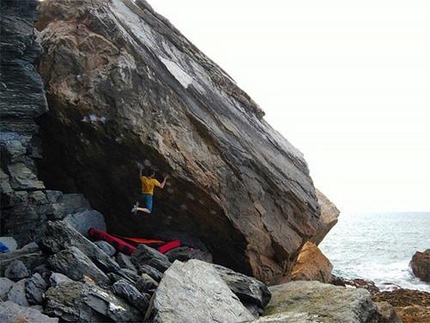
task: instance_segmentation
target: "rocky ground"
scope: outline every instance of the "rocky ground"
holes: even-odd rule
[[[398,287],[394,287],[393,290],[387,291],[382,291],[376,286],[374,282],[361,279],[355,279],[349,280],[334,276],[333,275],[331,283],[336,285],[347,286],[366,289],[371,293],[373,302],[377,303],[381,303],[385,302],[391,305],[395,310],[395,311],[402,321],[406,323],[419,323],[430,322],[430,293],[424,291],[404,289]]]
[[[372,292],[372,300],[375,302],[387,302],[392,305],[399,316],[405,323],[419,323],[430,322],[430,293],[422,291],[403,289],[399,289],[391,291]]]

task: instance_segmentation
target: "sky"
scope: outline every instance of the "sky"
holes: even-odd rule
[[[410,0],[313,1],[268,0],[262,1],[240,0],[199,1],[195,0],[148,0],[152,7],[166,18],[194,44],[228,73],[244,91],[250,95],[266,113],[265,120],[303,153],[316,188],[323,192],[340,210],[342,214],[354,214],[362,212],[430,211],[430,1]]]

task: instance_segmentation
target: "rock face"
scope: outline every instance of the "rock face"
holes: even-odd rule
[[[367,291],[363,289],[350,289],[321,283],[313,281],[301,281],[268,287],[272,294],[272,298],[262,318],[255,322],[308,322],[331,323],[341,323],[345,322],[354,323],[376,322],[376,308],[371,299],[371,294]],[[276,320],[281,317],[285,320]]]
[[[430,282],[430,249],[428,249],[423,252],[421,252],[417,251],[412,258],[410,265],[415,276],[426,282]]]
[[[324,255],[316,245],[311,242],[307,242],[302,249],[300,253],[296,263],[293,268],[291,280],[314,280],[319,281],[323,283],[328,283],[331,279],[332,275],[331,274],[333,266],[327,257],[324,256]]]
[[[120,234],[157,235],[160,231],[173,229],[197,235],[209,249],[215,262],[270,283],[276,283],[282,276],[288,276],[301,246],[314,235],[320,224],[320,211],[314,187],[302,154],[267,124],[259,107],[234,82],[222,69],[204,55],[164,18],[159,15],[143,0],[101,0],[57,1],[46,0],[40,4],[41,13],[38,22],[45,54],[41,60],[39,70],[45,83],[50,112],[37,120],[42,132],[45,159],[39,164],[41,177],[50,188],[84,193],[94,207],[106,216],[108,228]],[[144,162],[172,175],[167,188],[156,193],[153,215],[142,220],[130,218],[130,209],[139,194],[139,187],[137,162]]]

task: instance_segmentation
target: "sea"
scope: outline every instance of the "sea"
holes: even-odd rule
[[[419,290],[430,292],[430,283],[426,283],[414,277],[409,263],[416,251],[422,252],[430,248],[430,212],[404,212],[400,213],[373,213],[340,215],[337,223],[318,246],[334,266],[333,271],[334,275],[349,279],[359,278],[373,281],[377,287],[383,290],[391,290],[398,287],[408,289]]]

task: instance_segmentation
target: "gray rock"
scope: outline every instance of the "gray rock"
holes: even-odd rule
[[[228,286],[239,298],[247,307],[255,305],[258,309],[256,314],[262,314],[266,305],[269,303],[271,297],[271,293],[266,285],[258,280],[252,277],[247,276],[240,273],[237,273],[230,269],[222,266],[217,265],[213,265],[218,273]]]
[[[78,232],[65,221],[49,221],[47,224],[47,229],[45,235],[40,242],[41,247],[42,247],[50,253],[56,253],[67,247],[75,247],[77,248],[88,257],[104,272],[119,272],[120,266],[98,247],[93,243]]]
[[[6,268],[14,261],[20,261],[24,263],[27,268],[31,271],[36,267],[46,262],[46,258],[42,251],[37,247],[30,247],[26,249],[19,249],[15,251],[8,253],[0,253],[0,276],[4,276]]]
[[[17,248],[17,244],[16,240],[12,237],[0,237],[0,242],[4,244],[9,250],[10,251],[15,251]]]
[[[89,239],[88,230],[92,227],[101,231],[106,232],[107,230],[106,223],[103,215],[99,212],[95,210],[86,210],[81,212],[67,215],[63,220],[67,222],[80,233],[87,238]]]
[[[48,258],[48,262],[52,268],[56,271],[66,275],[70,278],[74,280],[82,280],[85,275],[89,277],[99,284],[109,284],[110,280],[103,271],[102,271],[83,253],[77,248],[72,246],[67,249],[63,250],[52,256]]]
[[[48,287],[47,283],[42,277],[39,273],[35,273],[28,281],[26,287],[26,296],[28,300],[31,305],[41,305],[43,301],[43,296],[46,291]]]
[[[74,281],[67,276],[63,274],[59,273],[53,272],[50,277],[49,280],[50,286],[55,287],[57,287],[63,284],[68,284],[74,282]]]
[[[169,261],[167,256],[161,253],[154,249],[143,244],[139,244],[135,251],[131,256],[131,260],[135,266],[139,267],[141,265],[148,265],[155,268],[161,272],[163,272],[171,266],[171,262]]]
[[[15,283],[16,282],[14,282],[8,278],[4,277],[0,277],[0,300],[2,300],[6,299],[8,293]]]
[[[372,322],[376,314],[376,306],[372,303],[370,293],[364,289],[354,289],[331,285],[313,281],[297,281],[269,287],[272,297],[264,312],[264,316],[255,322],[279,322],[279,315],[287,314],[288,316],[299,317],[303,316],[303,322],[347,323],[359,323]],[[292,322],[301,322],[299,319]]]
[[[186,263],[175,261],[171,267],[167,270],[155,294],[153,309],[155,313],[154,322],[237,322],[245,322],[250,321],[254,318],[249,311],[244,307],[236,295],[234,295],[212,265],[198,260],[191,260]]]
[[[46,296],[47,300],[45,310],[47,315],[55,316],[66,322],[142,322],[144,317],[141,312],[111,292],[100,288],[95,285],[90,285],[77,282],[66,284],[62,284],[57,287],[48,289]]]
[[[138,279],[136,283],[136,287],[140,292],[145,293],[151,293],[154,291],[155,291],[159,284],[153,278],[146,274],[142,274],[140,278]]]
[[[10,279],[14,281],[18,281],[24,278],[30,277],[31,273],[30,272],[22,261],[18,260],[14,260],[16,261],[11,262],[5,271],[5,276]]]
[[[129,269],[133,271],[137,272],[137,269],[132,262],[130,258],[130,256],[124,254],[120,252],[119,252],[117,256],[117,263],[123,268]]]
[[[11,187],[15,190],[40,190],[45,188],[43,181],[39,181],[35,173],[31,170],[23,163],[12,164],[8,165],[8,170],[10,174],[10,179]]]
[[[155,280],[155,281],[160,282],[163,276],[163,273],[162,273],[158,270],[155,268],[148,265],[142,264],[144,265],[139,265],[138,269],[138,273],[141,275],[142,274],[146,274],[148,275]]]
[[[21,306],[26,306],[26,307],[30,306],[30,304],[26,296],[26,285],[29,279],[26,278],[19,281],[15,283],[9,291],[7,295],[7,300],[11,301]]]
[[[137,308],[141,312],[145,314],[149,306],[150,298],[149,294],[142,293],[131,284],[123,280],[121,280],[112,285],[112,291],[117,295],[126,300],[130,304]]]
[[[56,318],[50,317],[42,313],[38,310],[32,307],[26,307],[20,306],[10,301],[6,301],[0,305],[0,322],[14,322],[37,323],[58,323],[60,319]]]
[[[116,249],[111,245],[108,242],[104,241],[95,241],[94,244],[96,245],[104,252],[109,256],[111,257],[115,255],[116,253]]]

